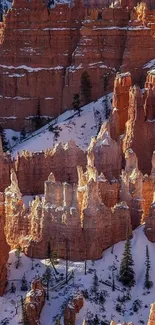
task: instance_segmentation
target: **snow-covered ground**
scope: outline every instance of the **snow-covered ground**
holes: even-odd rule
[[[55,278],[52,279],[50,294],[50,300],[46,302],[41,314],[41,325],[48,325],[55,324],[55,318],[63,314],[63,309],[67,300],[82,290],[87,289],[89,298],[84,300],[84,306],[81,310],[76,319],[76,325],[81,325],[84,317],[86,318],[89,313],[95,315],[96,313],[101,320],[107,322],[113,319],[118,323],[124,321],[128,322],[132,321],[136,324],[147,324],[149,313],[151,303],[155,301],[155,292],[154,287],[148,292],[143,289],[146,266],[145,267],[146,251],[146,245],[148,245],[150,255],[151,265],[150,276],[155,285],[155,261],[154,256],[155,248],[155,244],[148,241],[143,231],[143,225],[134,231],[134,235],[132,241],[132,251],[134,262],[134,269],[136,276],[136,284],[131,291],[131,299],[123,303],[117,300],[128,292],[123,291],[123,287],[117,279],[121,259],[124,248],[124,242],[120,242],[113,247],[104,251],[102,259],[94,262],[88,260],[87,267],[87,275],[84,275],[84,262],[69,262],[69,271],[74,271],[74,282],[72,278],[68,285],[57,291],[51,289],[55,282]],[[5,295],[0,298],[0,324],[4,324],[1,321],[8,317],[10,325],[17,325],[21,318],[20,301],[20,297],[23,293],[20,289],[22,276],[25,274],[29,284],[35,275],[42,275],[46,268],[47,261],[43,260],[33,260],[34,270],[31,269],[32,265],[31,259],[23,255],[21,259],[21,266],[16,270],[15,263],[16,259],[14,251],[11,251],[8,263],[8,284]],[[96,303],[91,291],[95,269],[99,280],[98,293],[102,291],[105,298],[105,304]],[[112,268],[113,264],[115,267],[114,276],[117,289],[113,292],[111,288],[101,282],[107,280],[111,282]],[[65,275],[65,260],[60,260],[57,266],[57,270]],[[137,312],[133,312],[133,302],[139,299],[141,306]],[[9,292],[12,280],[16,286],[16,293],[12,294]],[[15,310],[16,302],[18,302],[17,315],[15,315]],[[116,311],[117,303],[121,308],[121,312]],[[61,325],[63,325],[63,319],[61,319]]]
[[[82,149],[86,150],[90,142],[92,136],[96,136],[96,135],[99,130],[100,124],[104,121],[105,117],[105,96],[94,102],[93,102],[81,108],[81,116],[78,116],[78,113],[73,110],[67,111],[61,115],[53,121],[45,125],[45,126],[29,135],[23,140],[16,144],[14,142],[12,139],[12,135],[16,136],[20,139],[20,134],[13,134],[13,131],[9,130],[5,130],[6,139],[9,143],[9,147],[12,151],[12,156],[15,157],[18,151],[19,153],[23,150],[27,150],[31,152],[37,152],[44,151],[49,148],[53,148],[56,143],[65,143],[72,139]],[[111,104],[112,92],[107,97],[109,108],[111,108]]]

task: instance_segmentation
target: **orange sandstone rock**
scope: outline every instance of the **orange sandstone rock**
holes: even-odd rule
[[[45,301],[45,291],[43,287],[40,279],[35,279],[37,280],[33,280],[31,284],[31,290],[27,295],[24,302],[24,308],[30,325],[39,325],[40,323],[39,319],[41,311],[44,305]]]

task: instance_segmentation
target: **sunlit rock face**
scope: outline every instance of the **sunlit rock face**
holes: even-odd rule
[[[87,259],[96,259],[101,257],[103,249],[107,248],[117,242],[126,238],[127,229],[131,230],[130,216],[129,209],[125,202],[117,203],[119,190],[119,186],[116,180],[109,185],[103,174],[99,175],[89,156],[86,174],[79,168],[78,172],[79,180],[78,184],[72,184],[57,182],[53,174],[50,174],[48,179],[44,185],[44,194],[43,198],[36,197],[31,203],[29,208],[25,206],[18,186],[18,182],[13,170],[11,176],[11,184],[5,191],[5,218],[6,220],[5,231],[8,243],[14,248],[19,244],[30,257],[32,255],[41,258],[46,257],[47,248],[49,241],[51,244],[51,248],[58,252],[58,256],[65,258],[66,254],[66,245],[69,245],[70,259],[75,260],[84,260],[87,254]]]
[[[0,244],[1,248],[0,253],[0,296],[2,296],[4,292],[7,280],[7,272],[6,265],[9,255],[9,247],[6,241],[6,237],[4,232],[5,220],[4,201],[4,197],[3,193],[0,193]]]

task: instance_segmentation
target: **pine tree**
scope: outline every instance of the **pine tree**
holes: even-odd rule
[[[49,266],[46,268],[46,270],[43,275],[43,278],[42,279],[45,284],[47,287],[47,292],[46,297],[48,301],[49,299],[49,287],[52,276],[51,269]]]
[[[30,325],[30,322],[29,321],[25,310],[24,301],[23,297],[21,295],[21,302],[22,316],[22,324],[25,325]]]
[[[89,73],[88,75],[87,71],[85,71],[82,73],[81,80],[81,93],[82,101],[84,105],[88,104],[91,100],[91,91],[92,85],[91,83]]]
[[[101,305],[102,303],[102,306],[105,302],[105,296],[104,298],[103,293],[102,290],[99,296],[99,301]]]
[[[55,274],[59,274],[59,273],[56,268],[54,264],[55,264],[55,262],[56,252],[52,252],[50,240],[47,245],[47,250],[46,254],[48,259],[49,259],[52,266],[54,270]]]
[[[20,141],[24,140],[25,139],[26,133],[25,129],[24,127],[21,131],[20,136]]]
[[[77,92],[76,95],[75,93],[73,97],[73,101],[72,105],[75,111],[76,110],[78,112],[79,118],[81,114],[80,102],[81,104],[80,100],[80,96]]]
[[[98,278],[95,270],[93,277],[93,281],[92,290],[96,295],[98,289],[99,283],[98,282]]]
[[[133,269],[134,263],[131,252],[131,245],[129,235],[127,235],[127,239],[125,245],[123,256],[120,267],[119,278],[119,279],[122,283],[125,286],[130,287],[134,286],[135,282],[134,276],[135,274]]]
[[[108,83],[108,75],[106,75],[108,74],[104,75],[103,79],[103,83],[104,91],[105,93],[107,91]]]
[[[151,268],[150,264],[150,260],[149,253],[148,245],[146,245],[146,261],[145,263],[146,267],[145,280],[144,284],[144,288],[149,289],[153,286],[153,283],[150,279],[150,266]]]
[[[9,146],[8,141],[7,141],[5,132],[1,126],[0,127],[0,134],[2,142],[2,147],[4,152],[8,151],[9,150]]]
[[[37,109],[37,113],[35,117],[35,122],[36,130],[40,128],[41,128],[42,124],[41,117],[41,112],[40,101],[39,99]]]
[[[93,321],[93,325],[99,325],[100,323],[99,319],[97,315],[98,314],[96,314]]]
[[[13,282],[11,283],[11,287],[10,291],[11,293],[15,293],[16,292],[16,288]]]
[[[113,265],[112,272],[112,291],[115,291],[115,282],[114,271],[114,267]]]
[[[19,245],[16,250],[15,255],[17,259],[16,264],[16,268],[17,270],[20,265],[21,253],[21,248]]]
[[[24,272],[24,276],[22,278],[21,291],[27,291],[28,289],[28,285],[25,274]]]

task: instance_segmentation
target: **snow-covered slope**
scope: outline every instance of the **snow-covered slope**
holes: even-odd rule
[[[84,306],[81,310],[76,319],[76,325],[81,325],[83,317],[87,318],[89,314],[92,320],[93,315],[97,314],[100,319],[105,322],[109,322],[113,317],[118,323],[124,320],[127,322],[132,321],[136,324],[147,324],[149,314],[150,304],[155,301],[155,292],[154,287],[148,292],[143,289],[146,266],[145,265],[145,255],[146,245],[148,245],[149,249],[151,264],[150,276],[155,285],[155,261],[154,256],[155,248],[155,244],[148,241],[143,231],[143,225],[134,231],[134,235],[132,241],[132,252],[135,265],[134,264],[134,269],[136,276],[136,286],[130,291],[131,299],[125,302],[120,302],[117,300],[127,294],[127,292],[123,291],[123,287],[117,279],[121,259],[124,248],[124,242],[121,242],[103,252],[103,256],[102,259],[95,262],[88,261],[87,266],[88,271],[86,276],[84,273],[84,262],[69,262],[69,271],[74,271],[74,281],[70,280],[69,284],[60,290],[53,290],[52,288],[55,284],[55,278],[52,279],[50,293],[50,301],[47,300],[41,314],[41,325],[54,325],[56,316],[63,314],[63,307],[70,297],[82,290],[87,289],[88,291],[89,298],[84,300]],[[32,263],[31,259],[23,255],[21,261],[22,265],[17,270],[14,265],[16,259],[15,256],[14,251],[11,251],[8,263],[8,272],[9,280],[5,295],[0,300],[0,322],[6,318],[9,318],[9,325],[17,325],[21,318],[20,300],[20,296],[22,293],[20,289],[21,279],[25,272],[29,284],[35,275],[42,275],[46,267],[45,264],[46,260],[34,260],[34,270],[31,269]],[[99,282],[98,291],[99,295],[102,291],[105,298],[105,303],[96,302],[91,291],[95,269],[97,274]],[[114,274],[116,289],[114,293],[110,287],[101,282],[107,280],[111,282],[112,268],[113,264],[115,268]],[[65,261],[60,260],[57,269],[60,273],[65,273]],[[15,295],[9,292],[12,280],[17,288]],[[134,311],[133,305],[137,299],[141,305],[138,311]],[[15,305],[18,300],[18,312],[15,316]],[[121,308],[121,312],[116,311],[116,304]],[[64,323],[61,320],[61,325]]]
[[[12,155],[16,156],[17,152],[21,152],[23,150],[27,150],[33,152],[38,152],[44,150],[48,148],[52,148],[55,144],[60,142],[65,143],[72,139],[74,140],[77,145],[81,148],[85,150],[88,146],[90,142],[92,136],[96,136],[101,124],[105,118],[105,97],[101,97],[98,101],[91,103],[87,105],[82,108],[81,116],[78,116],[78,113],[72,110],[68,111],[61,115],[56,119],[37,131],[34,132],[27,137],[20,143],[14,146],[13,147],[12,134],[13,134],[10,130],[6,130],[6,137],[9,144],[9,148],[12,149]],[[111,102],[112,94],[109,94],[107,97],[109,108],[111,108]],[[13,135],[19,138],[19,134],[15,134]]]

